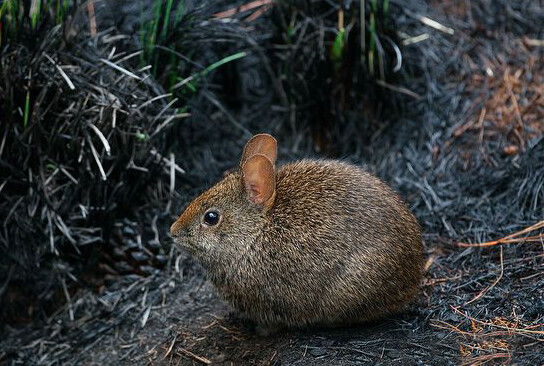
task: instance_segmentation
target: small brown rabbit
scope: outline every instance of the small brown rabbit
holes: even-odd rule
[[[179,245],[194,255],[206,269],[212,282],[231,305],[265,328],[302,327],[310,325],[331,326],[364,322],[399,310],[417,294],[422,274],[422,239],[418,222],[398,195],[379,179],[357,167],[346,163],[324,160],[305,160],[279,167],[276,173],[276,140],[267,133],[254,136],[245,146],[239,169],[194,200],[171,227],[171,234]]]

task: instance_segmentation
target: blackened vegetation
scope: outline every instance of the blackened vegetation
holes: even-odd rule
[[[123,55],[108,57],[106,52],[117,45],[100,34],[94,47],[87,47],[83,42],[68,49],[62,46],[62,28],[57,26],[37,35],[39,47],[35,48],[8,40],[4,45],[1,64],[2,74],[2,158],[1,162],[2,198],[2,246],[1,273],[5,286],[0,315],[3,321],[23,321],[34,316],[33,312],[48,311],[55,297],[69,297],[67,288],[72,281],[82,280],[96,268],[100,253],[117,221],[166,196],[169,190],[162,173],[165,164],[157,150],[164,154],[170,147],[160,126],[175,113],[165,108],[167,101],[146,104],[150,97],[160,95],[161,87],[151,79],[140,81],[140,77],[122,74],[107,63],[116,63]],[[26,99],[29,107],[22,110]]]
[[[152,2],[96,2],[97,34],[91,35],[86,6],[73,10],[71,23],[55,28],[54,21],[44,22],[39,32],[19,32],[20,38],[2,39],[0,91],[0,290],[1,312],[0,364],[187,364],[212,362],[274,364],[409,364],[423,361],[434,364],[543,363],[544,288],[542,227],[499,241],[495,241],[544,220],[544,179],[542,27],[544,12],[539,1],[390,1],[389,21],[377,25],[384,50],[384,78],[376,62],[373,77],[360,55],[359,1],[287,1],[239,12],[227,17],[213,16],[235,6],[231,0],[188,5],[183,19],[142,55],[122,59],[145,47],[138,33],[141,10],[146,21],[154,18]],[[194,262],[171,247],[166,226],[181,207],[238,162],[240,148],[252,132],[272,132],[282,143],[281,157],[333,156],[364,164],[402,193],[423,226],[427,272],[419,302],[404,314],[364,327],[282,334],[265,339],[256,336],[217,299]],[[341,9],[347,34],[341,53],[331,52],[339,31]],[[247,55],[204,73],[207,66],[242,51]],[[397,61],[393,43],[402,51],[402,69],[392,72]],[[173,202],[169,205],[171,175],[177,184]],[[471,245],[496,240],[485,247]],[[109,156],[101,135],[111,147]],[[424,16],[439,23],[432,27]],[[368,18],[372,5],[366,0]]]
[[[375,18],[375,31],[370,31],[370,23],[363,33],[361,28],[359,3],[350,1],[344,4],[329,2],[286,1],[280,3],[271,18],[276,32],[272,40],[271,59],[274,65],[282,100],[290,112],[286,119],[295,133],[308,122],[316,151],[327,156],[342,156],[342,149],[336,142],[345,132],[337,130],[338,125],[345,125],[354,114],[360,118],[360,123],[368,133],[360,142],[368,142],[374,131],[378,129],[384,106],[382,101],[387,100],[390,117],[398,111],[400,95],[390,93],[377,83],[391,85],[408,77],[401,66],[402,58],[397,56],[394,49],[399,47],[400,41],[395,32],[395,20],[402,12],[398,5],[384,10],[383,4],[366,10]]]

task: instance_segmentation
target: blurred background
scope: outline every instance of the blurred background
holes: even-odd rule
[[[544,62],[544,4],[538,0],[393,1],[373,0],[201,0],[88,0],[1,0],[0,13],[0,365],[241,364],[457,364],[510,363],[534,365],[543,363],[544,317]],[[216,296],[199,266],[173,245],[167,228],[187,203],[237,165],[243,145],[253,133],[268,132],[278,138],[280,163],[306,157],[343,159],[362,166],[390,184],[407,201],[423,227],[426,262],[421,298],[405,313],[369,326],[346,329],[296,332],[260,339]]]

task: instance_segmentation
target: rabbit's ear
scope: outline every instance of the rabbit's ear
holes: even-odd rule
[[[267,210],[273,205],[275,196],[276,184],[275,169],[273,164],[266,155],[256,154],[251,157],[243,164],[242,168],[243,180],[246,193],[248,200],[253,203],[263,205],[264,209]]]
[[[248,159],[257,154],[261,154],[268,158],[273,166],[276,162],[277,152],[277,143],[274,137],[268,134],[258,134],[253,136],[245,145],[240,163],[240,167],[242,167]]]

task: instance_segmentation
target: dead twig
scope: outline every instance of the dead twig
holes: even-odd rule
[[[463,304],[462,306],[465,306],[481,298],[490,290],[497,285],[498,282],[502,279],[504,271],[503,251],[503,247],[501,245],[500,250],[500,266],[501,266],[499,275],[493,283],[488,287],[484,289],[479,293],[472,299]]]
[[[274,0],[256,0],[243,5],[232,8],[222,12],[216,13],[214,15],[215,18],[222,19],[229,18],[237,14],[251,10],[261,7],[266,7],[265,11],[269,9],[273,4]],[[251,21],[259,17],[254,15],[256,14],[254,13],[245,20],[250,21],[249,18],[253,17]],[[259,15],[262,14],[264,8],[257,11],[258,12],[260,11]]]
[[[206,364],[211,364],[211,361],[208,359],[202,356],[199,356],[188,350],[184,348],[179,348],[180,352],[190,357],[199,362]]]
[[[450,306],[455,312],[464,317],[470,320],[475,323],[479,324],[483,326],[493,327],[506,330],[511,333],[523,333],[528,335],[537,336],[544,336],[544,330],[532,330],[535,328],[544,327],[544,323],[534,324],[524,328],[520,328],[516,326],[509,326],[481,320],[477,319],[466,314],[462,312],[456,307]],[[544,339],[541,340],[544,341]]]
[[[517,238],[519,236],[529,232],[544,228],[544,220],[543,220],[527,228],[497,240],[481,243],[456,243],[455,245],[459,247],[483,247],[492,246],[500,244],[516,243],[525,242],[539,242],[544,240],[544,234],[540,234],[533,236]]]

